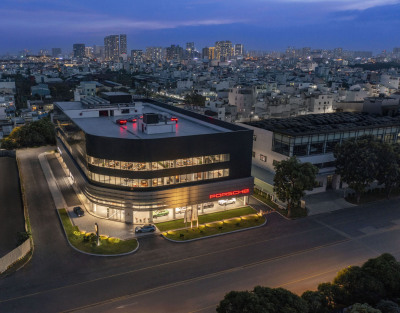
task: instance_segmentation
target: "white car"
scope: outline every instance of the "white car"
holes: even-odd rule
[[[232,199],[223,200],[219,200],[218,203],[220,205],[225,205],[234,204],[236,202],[236,198],[232,198]]]
[[[176,208],[176,214],[184,213],[186,211],[186,207],[180,207]]]

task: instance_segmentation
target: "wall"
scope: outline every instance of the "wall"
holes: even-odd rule
[[[13,250],[6,255],[1,258],[0,259],[0,273],[4,272],[5,271],[13,264],[24,257],[31,249],[31,240],[27,239],[24,243]]]

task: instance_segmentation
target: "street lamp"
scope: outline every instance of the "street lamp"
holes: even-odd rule
[[[97,238],[96,245],[98,246],[100,245],[99,234],[99,227],[97,223],[95,223],[95,230]]]

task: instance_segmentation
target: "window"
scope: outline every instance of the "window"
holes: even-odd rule
[[[256,141],[257,139],[257,135],[253,135],[253,141]]]
[[[254,159],[256,155],[255,151],[252,151],[252,156]]]
[[[260,154],[260,159],[262,162],[266,162],[267,161],[267,157],[264,155]]]

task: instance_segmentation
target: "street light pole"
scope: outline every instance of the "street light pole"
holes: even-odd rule
[[[100,245],[99,234],[99,227],[97,223],[95,223],[95,229],[97,238],[97,242],[96,243],[98,247]]]

